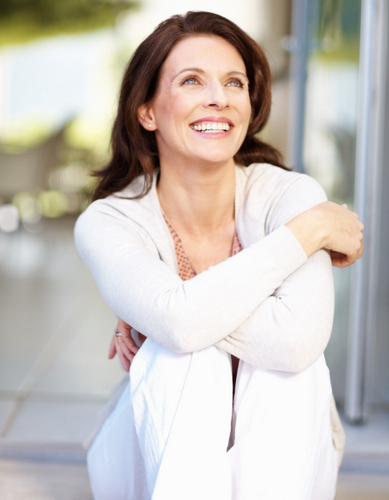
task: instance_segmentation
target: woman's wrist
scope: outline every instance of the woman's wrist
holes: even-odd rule
[[[303,248],[308,257],[320,249],[324,248],[332,251],[336,257],[332,262],[340,262],[339,267],[344,267],[355,262],[355,260],[361,257],[363,250],[363,225],[358,219],[358,215],[344,207],[332,202],[324,202],[299,215],[286,224],[295,236]]]
[[[321,210],[315,210],[316,207],[312,207],[314,208],[300,214],[288,222],[286,226],[294,235],[302,247],[308,258],[322,248],[326,247],[327,234],[326,229],[326,222]]]

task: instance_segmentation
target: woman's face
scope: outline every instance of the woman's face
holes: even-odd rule
[[[158,90],[156,96],[150,104],[146,104],[139,109],[140,121],[146,129],[155,131],[159,151],[161,166],[180,162],[181,165],[195,162],[216,163],[233,163],[233,157],[239,149],[247,133],[251,112],[251,108],[245,64],[236,49],[222,38],[213,36],[198,36],[185,39],[176,44],[167,58],[162,68]]]

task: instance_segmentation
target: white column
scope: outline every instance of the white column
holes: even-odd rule
[[[380,215],[382,184],[382,173],[384,166],[383,152],[385,143],[384,128],[386,96],[386,75],[388,67],[389,21],[389,6],[387,0],[362,0],[361,23],[359,98],[359,112],[357,130],[355,199],[354,208],[365,225],[364,239],[365,245],[364,256],[352,267],[352,274],[350,304],[350,317],[346,379],[345,412],[347,418],[353,422],[361,422],[367,418],[369,403],[368,399],[373,347],[376,329],[375,310],[378,276],[378,255],[380,240]]]

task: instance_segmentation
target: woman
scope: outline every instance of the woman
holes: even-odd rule
[[[331,264],[342,267],[352,264],[362,253],[362,225],[354,213],[327,201],[322,190],[312,178],[285,170],[278,151],[254,137],[264,126],[270,113],[270,71],[262,50],[249,36],[225,18],[206,12],[193,12],[165,20],[137,49],[124,76],[112,139],[112,161],[101,171],[94,202],[78,220],[75,233],[78,250],[91,270],[108,305],[120,318],[109,356],[118,352],[127,370],[132,363],[129,383],[94,441],[87,460],[95,499],[289,499],[333,499],[337,472],[337,457],[330,425],[331,386],[323,355],[332,328],[333,294]],[[133,344],[128,324],[147,338],[139,351]],[[239,359],[234,395],[230,354]]]

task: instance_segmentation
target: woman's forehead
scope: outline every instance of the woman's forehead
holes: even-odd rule
[[[161,75],[169,73],[169,74],[182,71],[186,68],[190,69],[195,68],[200,69],[217,68],[221,67],[228,68],[228,71],[238,71],[245,72],[246,70],[244,62],[236,48],[228,41],[218,36],[210,35],[200,35],[184,38],[175,44],[166,59],[162,67]]]

